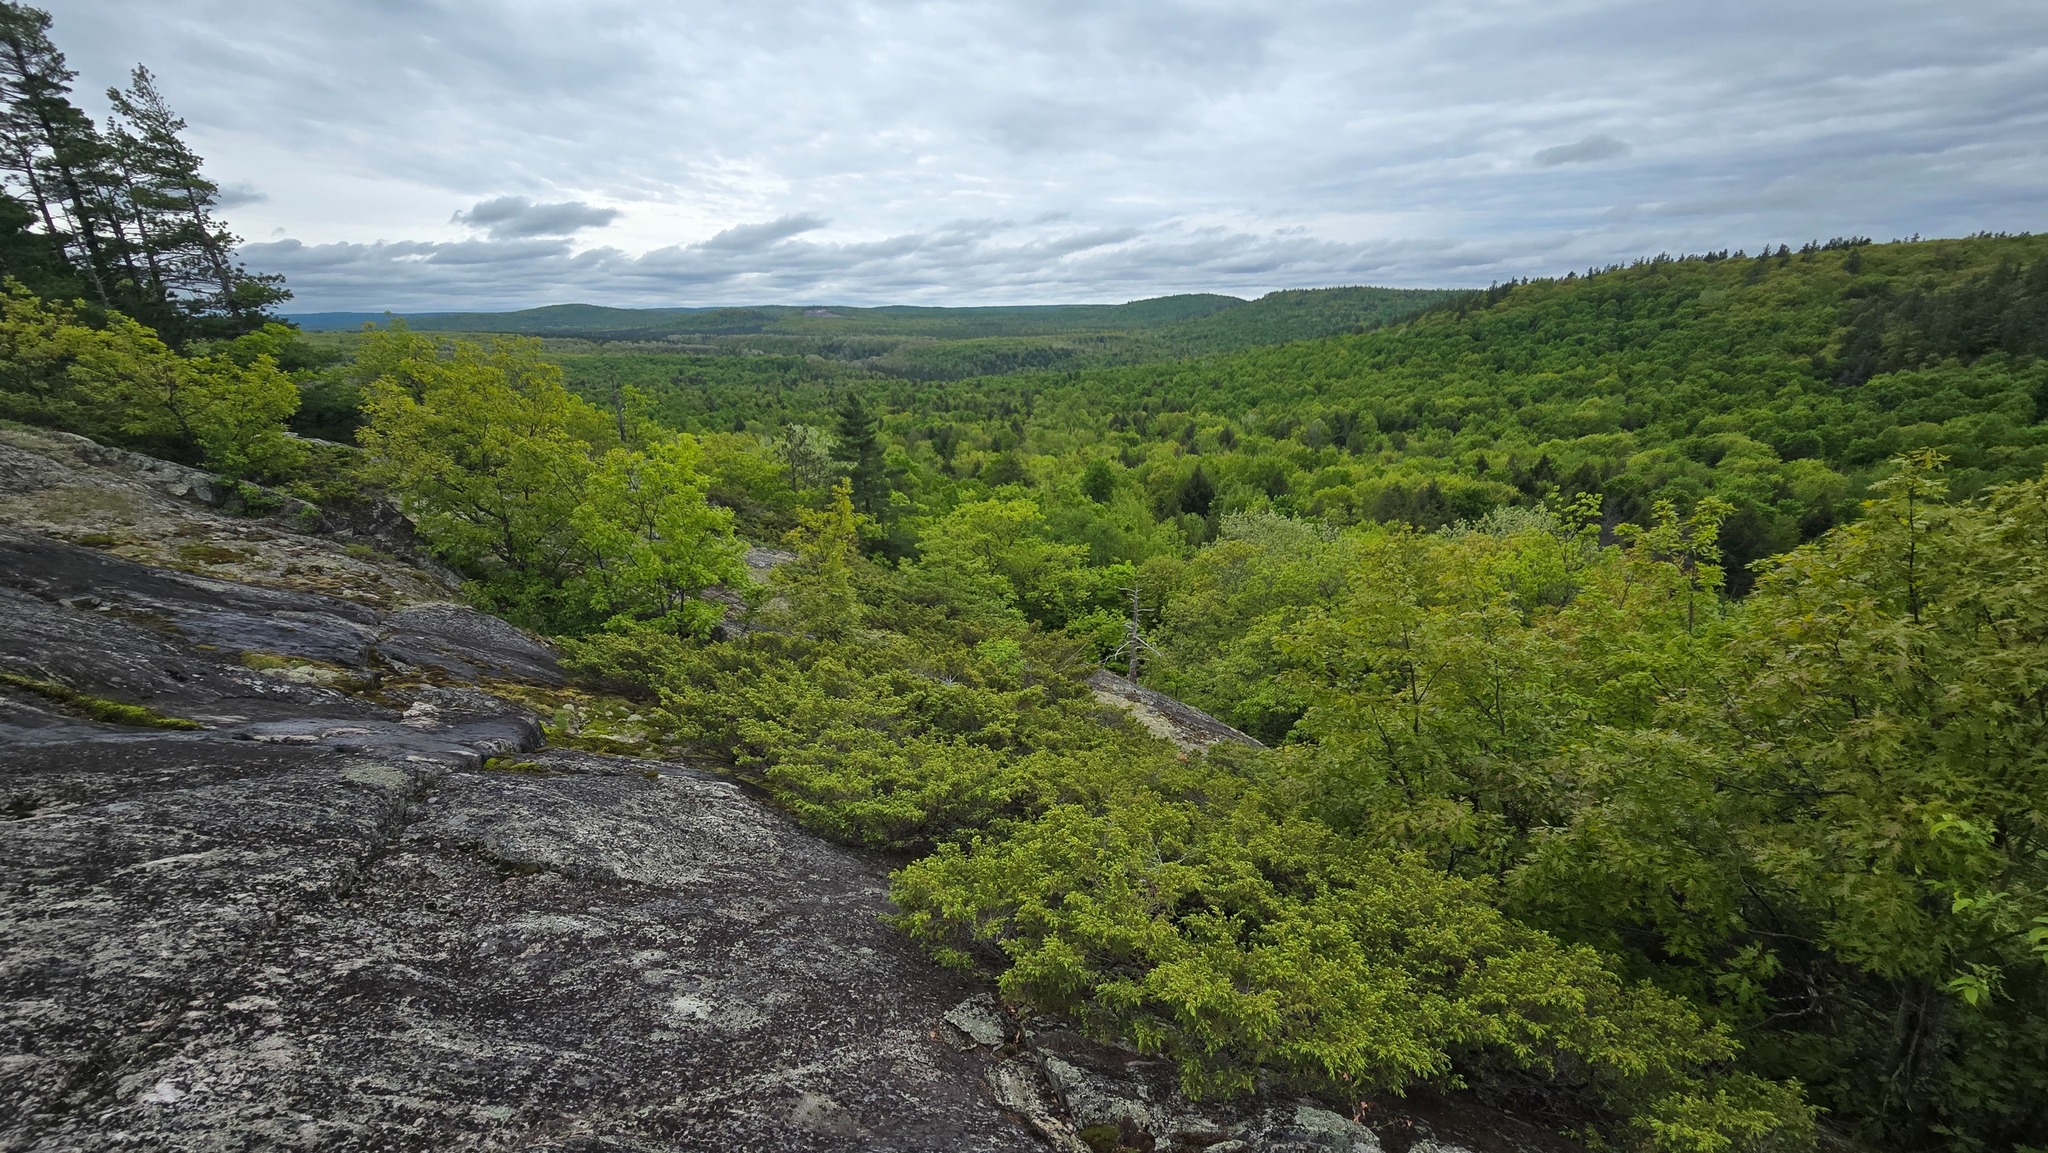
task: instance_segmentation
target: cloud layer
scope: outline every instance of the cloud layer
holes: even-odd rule
[[[220,181],[242,192],[233,211],[251,266],[287,273],[302,309],[512,307],[570,299],[629,304],[1107,301],[1188,289],[1235,293],[1330,283],[1473,284],[1652,254],[1864,234],[1882,237],[2048,228],[2048,8],[2033,0],[1973,0],[1966,19],[1916,0],[1741,1],[1689,7],[1652,0],[1481,0],[1455,5],[1315,0],[1280,7],[1229,0],[930,0],[653,5],[622,0],[340,0],[313,6],[235,0],[102,0],[57,11],[56,33],[90,93],[146,59]]]
[[[1628,144],[1610,135],[1597,134],[1588,136],[1574,143],[1542,149],[1535,153],[1533,159],[1539,167],[1553,167],[1563,164],[1592,162],[1625,156],[1633,150]]]
[[[618,209],[596,207],[582,202],[536,203],[524,197],[504,196],[479,202],[470,209],[453,214],[452,221],[485,231],[493,241],[530,237],[564,237],[586,229],[603,228],[619,216]]]
[[[631,254],[611,247],[576,250],[564,239],[501,243],[419,241],[309,244],[292,239],[249,244],[244,255],[256,267],[282,272],[302,293],[313,284],[326,300],[370,300],[402,283],[419,302],[498,300],[508,285],[517,285],[526,301],[591,300],[590,285],[606,286],[605,299],[631,304],[667,301],[833,303],[853,301],[1118,300],[1253,284],[1321,284],[1389,281],[1404,267],[1423,263],[1453,280],[1467,280],[1504,259],[1502,250],[1416,241],[1335,242],[1299,233],[1262,235],[1222,229],[1074,230],[1048,236],[996,222],[971,221],[868,241],[795,240],[789,221],[731,228],[706,241]]]

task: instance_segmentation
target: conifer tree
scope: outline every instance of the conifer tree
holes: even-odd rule
[[[232,259],[238,240],[214,215],[219,188],[203,174],[200,159],[179,136],[186,124],[172,112],[147,69],[137,66],[126,90],[107,90],[115,114],[105,132],[69,100],[74,73],[49,38],[50,14],[10,0],[0,0],[0,172],[6,191],[28,207],[91,297],[152,327],[175,347],[195,337],[235,337],[269,323],[268,309],[289,297],[279,277],[253,274]],[[27,240],[12,262],[26,262],[44,243]],[[28,234],[18,222],[0,227]]]
[[[0,189],[0,277],[11,278],[42,295],[55,298],[74,298],[80,291],[59,239],[47,232],[34,231],[32,227],[38,217],[36,207]]]
[[[113,254],[91,178],[104,150],[93,122],[68,99],[74,74],[48,36],[51,20],[49,13],[7,0],[0,0],[0,97],[7,105],[0,123],[6,166],[27,187],[50,234],[63,237],[102,304],[112,305],[108,273]],[[58,215],[64,216],[66,227],[59,227]]]
[[[878,515],[887,498],[888,488],[879,436],[879,419],[856,392],[849,390],[838,411],[836,437],[840,459],[848,464],[852,503],[857,510],[868,515]]]
[[[239,238],[212,214],[218,202],[219,187],[202,173],[202,160],[179,136],[187,124],[170,109],[146,66],[136,66],[128,90],[109,88],[107,95],[116,117],[112,134],[125,178],[126,209],[166,303],[173,302],[207,334],[237,334],[262,323],[267,308],[289,297],[278,276],[253,274],[232,259]]]

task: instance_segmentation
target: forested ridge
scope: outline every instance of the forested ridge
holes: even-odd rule
[[[1395,322],[1456,294],[1435,290],[1354,287],[1272,292],[1252,301],[1210,294],[1169,296],[1114,305],[939,308],[756,307],[684,310],[622,309],[565,304],[507,313],[453,313],[399,317],[354,313],[308,314],[300,319],[310,330],[339,334],[315,339],[345,348],[362,325],[401,322],[419,331],[544,337],[551,351],[579,360],[585,373],[644,384],[717,381],[773,375],[846,381],[863,379],[956,380],[973,376],[1154,361],[1202,355],[1368,328]],[[704,405],[703,414],[732,405]]]
[[[909,479],[926,488],[1037,465],[1070,472],[1081,457],[1108,456],[1161,504],[1198,464],[1222,512],[1261,506],[1343,522],[1400,520],[1428,529],[1547,495],[1601,494],[1607,521],[1642,520],[1659,494],[1686,502],[1711,493],[1736,506],[1722,534],[1739,585],[1750,562],[1811,538],[1853,510],[1867,483],[1899,451],[1937,445],[1952,457],[1950,482],[1961,493],[2032,474],[2047,460],[2041,428],[2048,386],[2039,358],[2048,288],[2048,244],[2029,236],[1888,245],[1848,244],[1733,258],[1666,260],[1457,298],[1407,326],[1197,359],[933,385],[875,380],[861,390],[886,405],[912,474],[927,445],[943,467]],[[562,356],[573,386],[593,397],[622,381],[642,387],[665,422],[699,430],[830,422],[835,398],[851,382],[827,362],[743,363],[723,375],[713,366],[570,352]]]
[[[251,508],[283,491],[334,508],[394,499],[480,605],[557,639],[586,694],[560,706],[587,743],[618,731],[718,758],[820,834],[895,854],[897,925],[943,960],[995,976],[1005,996],[1175,1060],[1191,1093],[1228,1096],[1267,1083],[1348,1098],[1454,1086],[1600,1147],[1666,1150],[2048,1149],[2048,549],[2048,239],[2020,234],[1873,245],[1861,238],[1641,263],[1428,298],[1302,293],[1235,305],[1170,297],[1123,334],[1044,311],[1031,329],[978,330],[951,310],[781,310],[843,333],[728,333],[814,343],[749,354],[590,330],[572,339],[425,331],[395,322],[336,340],[278,324],[263,299],[140,274],[133,192],[37,202],[27,184],[61,176],[90,121],[50,138],[21,110],[60,106],[65,73],[40,13],[7,3],[11,168],[0,315],[0,415],[204,465],[244,483]],[[1083,679],[1106,660],[1264,740],[1187,754],[1104,711]],[[1030,350],[1165,333],[1065,367],[1033,366]],[[748,543],[782,546],[795,558],[761,577],[742,563]]]

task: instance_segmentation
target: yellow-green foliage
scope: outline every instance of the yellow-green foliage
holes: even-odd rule
[[[716,622],[719,610],[695,595],[708,584],[745,582],[728,510],[709,507],[700,446],[692,436],[658,430],[637,419],[626,429],[561,387],[559,369],[539,358],[537,341],[455,342],[450,347],[400,328],[365,338],[356,370],[369,380],[364,408],[369,421],[358,434],[378,479],[394,488],[423,535],[441,556],[474,578],[483,602],[551,632],[583,632],[611,621],[616,627],[651,626],[679,633],[701,632]]]
[[[1240,1093],[1262,1076],[1316,1091],[1363,1092],[1529,1071],[1551,1079],[1560,1108],[1628,1144],[1679,1151],[1799,1146],[1811,1137],[1811,1119],[1796,1087],[1741,1072],[1734,1034],[1685,999],[1624,973],[1607,953],[1567,942],[1503,913],[1489,878],[1460,876],[1344,821],[1338,793],[1291,755],[1252,752],[1189,759],[1102,711],[1079,681],[1087,666],[1072,642],[1031,629],[1005,593],[990,594],[987,567],[951,562],[883,569],[857,555],[858,525],[843,494],[795,540],[801,560],[779,571],[749,636],[723,645],[650,644],[634,634],[591,638],[576,647],[576,667],[659,695],[663,723],[701,748],[725,753],[804,821],[843,840],[924,854],[895,877],[904,928],[953,963],[997,960],[1005,994],[1173,1057],[1194,1093]],[[1647,553],[1602,551],[1588,534],[1538,532],[1520,569],[1532,597],[1596,565],[1641,583],[1667,621],[1682,622],[1686,591],[1713,578]],[[1385,547],[1455,555],[1459,545],[1397,534]],[[1675,523],[1661,530],[1676,548],[1687,531]]]
[[[88,327],[70,307],[42,300],[11,282],[0,299],[0,415],[68,429],[154,451],[197,455],[207,467],[234,477],[272,478],[287,475],[304,461],[304,449],[287,435],[283,424],[299,407],[299,389],[267,353],[240,354],[226,346],[213,355],[182,356],[163,345],[154,332],[115,312],[98,327]],[[241,340],[259,345],[266,338],[259,333]]]
[[[659,721],[702,747],[728,753],[798,816],[838,838],[921,854],[894,879],[903,927],[953,963],[996,965],[1006,994],[1174,1058],[1192,1092],[1236,1093],[1262,1078],[1347,1093],[1535,1074],[1548,1081],[1556,1108],[1611,1144],[1677,1151],[1795,1148],[1813,1139],[1809,1099],[1841,1130],[1882,1142],[1931,1122],[2022,1145],[2039,1127],[2025,1103],[2048,1089],[2048,868],[2041,802],[2048,785],[2048,479],[2005,487],[1970,505],[1943,504],[1937,457],[1903,459],[1860,521],[1771,566],[1746,601],[1724,599],[1713,500],[1604,533],[1591,504],[1488,518],[1435,535],[1381,526],[1332,532],[1271,517],[1241,518],[1190,561],[1147,566],[1167,602],[1158,669],[1165,683],[1218,709],[1262,686],[1255,708],[1286,710],[1286,747],[1185,757],[1104,717],[1080,689],[1075,645],[1028,626],[999,564],[975,558],[974,535],[892,570],[857,555],[858,525],[843,497],[814,517],[745,640],[714,646],[594,638],[580,661],[660,696]],[[1878,1069],[1912,1095],[1889,1098],[1867,1078]]]
[[[2048,853],[2041,828],[2048,727],[2048,480],[2048,240],[1983,238],[1666,261],[1476,294],[1397,328],[1185,362],[947,384],[864,381],[861,404],[845,397],[852,370],[662,362],[659,377],[705,401],[690,424],[722,439],[690,468],[758,525],[795,523],[797,558],[751,598],[750,635],[709,646],[650,606],[602,620],[574,507],[646,409],[629,389],[610,415],[551,399],[545,369],[486,365],[561,412],[523,436],[573,427],[574,502],[510,464],[454,479],[515,501],[483,519],[482,579],[510,573],[548,626],[582,634],[573,663],[669,739],[726,757],[815,829],[914,858],[896,877],[903,924],[944,958],[998,969],[1009,993],[1173,1056],[1193,1089],[1229,1093],[1261,1078],[1338,1092],[1458,1080],[1537,1088],[1561,1122],[1611,1145],[1699,1152],[1809,1144],[1814,1104],[1835,1134],[1878,1148],[2048,1149]],[[1133,585],[1156,653],[1144,679],[1277,746],[1185,759],[1096,707],[1079,678],[1122,639]],[[838,423],[856,483],[834,492],[822,439],[745,437],[868,407],[884,409],[879,439]],[[647,469],[626,491],[697,491]],[[449,422],[492,444],[486,410]],[[431,494],[445,469],[392,477]]]
[[[1536,1070],[1625,1120],[1624,1130],[1649,1148],[1727,1148],[1750,1136],[1797,1144],[1811,1126],[1796,1089],[1718,1071],[1740,1051],[1725,1027],[1707,1025],[1684,1000],[1618,977],[1599,954],[1513,922],[1493,907],[1484,885],[1447,876],[1417,857],[1373,852],[1292,811],[1227,769],[1200,766],[1125,782],[1098,806],[1058,805],[1001,837],[945,847],[899,874],[893,891],[911,933],[956,959],[973,943],[994,943],[1008,959],[1002,990],[1021,1002],[1072,1013],[1095,1028],[1175,1058],[1192,1094],[1245,1092],[1262,1074],[1315,1090],[1360,1093],[1457,1080],[1499,1069]],[[1666,1139],[1656,1128],[1688,1116],[1699,1122],[1699,1145]],[[1740,1107],[1701,1109],[1715,1095],[1742,1101]]]

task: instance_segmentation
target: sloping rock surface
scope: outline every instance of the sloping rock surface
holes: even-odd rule
[[[458,578],[432,561],[402,516],[387,504],[374,504],[343,514],[317,508],[283,494],[237,485],[196,469],[107,446],[71,434],[0,423],[0,522],[34,534],[82,544],[139,562],[274,588],[326,593],[387,607],[419,601],[447,600],[459,586]],[[250,500],[262,502],[271,511],[255,516]]]
[[[687,765],[538,749],[541,729],[524,711],[467,685],[413,686],[385,702],[245,667],[241,651],[300,656],[367,680],[402,668],[547,682],[556,676],[548,651],[509,626],[454,605],[387,612],[348,602],[165,572],[48,540],[0,533],[0,669],[206,722],[202,732],[163,732],[98,724],[33,693],[0,689],[0,1105],[0,1150],[784,1149],[1023,1150],[1042,1146],[985,1088],[988,1057],[943,1045],[935,1024],[974,988],[930,963],[884,924],[886,865],[811,838],[719,777]]]
[[[1105,669],[1096,669],[1086,681],[1094,696],[1102,703],[1123,710],[1152,735],[1169,741],[1185,752],[1195,752],[1226,742],[1264,748],[1261,742],[1198,709]]]

